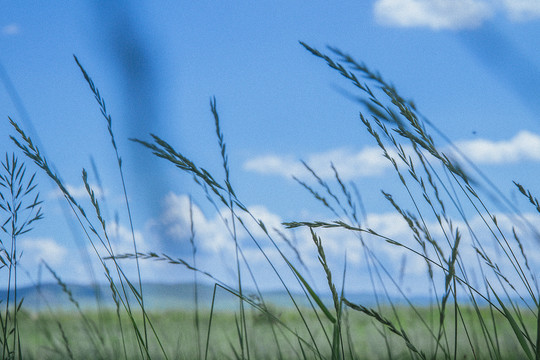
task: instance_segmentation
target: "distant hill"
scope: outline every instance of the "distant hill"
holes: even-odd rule
[[[103,284],[95,286],[89,285],[68,284],[67,289],[71,292],[73,301],[65,290],[59,285],[55,283],[49,283],[38,286],[19,287],[17,295],[19,299],[24,297],[23,306],[27,310],[37,311],[49,308],[56,310],[76,310],[75,300],[82,309],[97,309],[98,305],[104,308],[114,308],[115,304],[112,296],[112,292],[108,284]],[[143,285],[143,293],[145,305],[148,309],[169,309],[173,308],[188,309],[194,308],[194,283],[176,284],[166,284],[148,283]],[[210,307],[214,288],[212,285],[198,284],[198,290],[199,306],[206,306]],[[226,309],[233,302],[235,297],[219,289],[216,294],[216,306],[220,309]],[[7,296],[7,290],[0,290],[0,298],[4,302]],[[129,296],[130,302],[135,303],[135,298],[131,293]],[[126,287],[126,294],[131,292]]]
[[[145,308],[153,310],[180,309],[190,310],[194,309],[194,283],[167,284],[147,283],[143,285]],[[33,286],[18,288],[18,298],[24,298],[23,308],[33,311],[45,310],[49,308],[56,310],[75,310],[76,306],[70,299],[68,294],[56,283]],[[82,309],[97,309],[98,302],[102,308],[114,308],[115,305],[108,285],[101,285],[95,286],[70,284],[68,288],[74,299]],[[288,308],[293,306],[288,294],[283,290],[262,292],[266,303],[278,307]],[[218,310],[236,309],[238,302],[237,297],[218,287],[214,307]],[[198,284],[198,301],[200,309],[210,309],[214,286],[207,284]],[[375,300],[373,294],[348,294],[347,298],[354,302],[360,303],[365,306],[375,306]],[[300,306],[308,306],[309,304],[305,296],[295,292],[294,296]],[[424,305],[429,303],[429,299],[424,296],[411,299],[415,304]],[[7,290],[0,290],[0,298],[4,305],[7,294]],[[321,297],[324,302],[331,305],[331,297],[328,293]],[[253,291],[246,291],[246,294],[251,295]],[[397,302],[402,302],[404,300],[392,299]],[[134,301],[132,294],[129,298]]]

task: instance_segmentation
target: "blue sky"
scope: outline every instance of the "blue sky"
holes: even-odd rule
[[[228,151],[232,183],[240,199],[272,228],[284,221],[334,218],[291,178],[308,179],[298,160],[303,159],[324,178],[331,180],[330,161],[334,163],[345,181],[354,181],[360,189],[370,223],[380,231],[406,238],[407,231],[378,190],[397,190],[397,180],[357,116],[364,108],[344,94],[354,94],[355,88],[298,44],[300,40],[323,51],[327,45],[337,47],[382,74],[404,97],[413,99],[422,113],[468,155],[534,224],[539,222],[512,184],[514,179],[540,195],[538,181],[540,158],[540,57],[537,50],[540,31],[540,4],[534,0],[378,0],[374,1],[250,2],[51,2],[46,6],[24,1],[5,5],[0,20],[0,60],[2,67],[0,142],[2,152],[17,151],[7,136],[14,133],[6,117],[13,117],[33,138],[79,200],[85,202],[81,176],[82,167],[89,170],[91,184],[97,184],[90,159],[94,160],[103,184],[106,214],[118,253],[131,251],[129,227],[122,200],[118,171],[104,119],[72,56],[77,56],[105,98],[124,165],[140,251],[162,251],[174,257],[190,258],[188,193],[193,196],[199,266],[231,282],[234,245],[219,217],[190,177],[158,159],[127,138],[149,139],[152,132],[170,142],[177,150],[223,179],[219,151],[209,102],[215,96]],[[65,281],[90,282],[85,253],[89,246],[49,180],[39,175],[45,219],[20,242],[24,283],[37,282],[40,259],[47,261]],[[366,276],[359,240],[348,235],[321,231],[330,259],[339,273],[346,251],[352,288],[362,289]],[[382,246],[379,251],[390,269],[405,263],[404,281],[409,292],[423,292],[417,283],[426,271],[413,257],[405,261],[402,252]],[[161,263],[144,262],[146,281],[183,281],[191,279],[189,271]],[[239,235],[248,258],[266,288],[280,286],[253,245],[245,235]],[[298,247],[315,279],[321,279],[313,244],[306,234],[297,232]],[[281,261],[268,243],[264,245],[273,260]],[[538,266],[540,254],[531,250],[531,261]],[[95,268],[98,280],[103,281],[102,270]],[[121,220],[114,225],[116,212]]]

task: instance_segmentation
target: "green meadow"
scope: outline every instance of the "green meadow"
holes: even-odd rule
[[[320,294],[303,264],[286,252],[262,220],[253,215],[238,195],[231,180],[225,135],[222,131],[216,99],[210,101],[210,114],[214,124],[223,170],[215,175],[179,151],[158,133],[132,141],[191,178],[214,207],[226,209],[224,220],[230,240],[235,246],[234,264],[236,280],[234,284],[221,283],[218,276],[196,267],[196,229],[191,229],[192,256],[185,258],[154,252],[140,252],[133,233],[132,251],[123,254],[115,252],[95,189],[89,184],[86,169],[81,173],[88,195],[89,207],[79,203],[16,119],[10,119],[13,129],[12,140],[21,152],[17,155],[6,154],[1,171],[0,185],[2,220],[1,270],[6,272],[8,280],[0,314],[2,359],[447,359],[540,359],[540,310],[536,269],[530,265],[526,250],[530,243],[522,240],[519,229],[530,225],[516,212],[512,218],[515,222],[508,232],[481,194],[483,190],[460,162],[467,162],[467,154],[461,154],[459,161],[443,152],[432,135],[445,138],[411,101],[405,99],[382,76],[338,49],[330,48],[323,52],[302,43],[303,48],[351,86],[360,104],[359,120],[392,167],[396,178],[396,188],[384,189],[382,194],[411,230],[409,240],[397,239],[370,228],[361,210],[362,204],[355,184],[343,181],[336,169],[333,181],[326,181],[305,164],[312,177],[310,182],[297,179],[299,190],[308,192],[335,220],[292,221],[283,224],[285,228],[302,230],[311,238],[326,291]],[[100,264],[112,306],[96,312],[82,307],[71,289],[53,269],[48,268],[72,306],[69,310],[28,311],[17,289],[17,240],[37,225],[43,216],[39,187],[29,169],[30,164],[55,182],[78,221],[95,258]],[[146,305],[140,270],[136,276],[125,274],[121,261],[130,260],[138,266],[141,261],[164,261],[215,285],[209,306],[199,303],[195,286],[192,309],[155,310]],[[344,281],[358,275],[334,271],[326,256],[324,234],[327,230],[355,235],[361,246],[362,257],[369,265],[369,277],[375,299],[370,305],[359,302],[349,295]],[[433,298],[429,305],[415,303],[399,285],[399,273],[390,273],[373,250],[377,242],[409,252],[426,267],[426,286]],[[290,304],[284,308],[266,300],[237,235],[240,230],[245,231],[279,281]],[[104,98],[79,59],[75,58],[106,123],[118,165],[120,181],[125,183],[120,150],[116,145],[113,116],[107,110]],[[540,202],[523,185],[515,184],[527,203],[540,213]],[[215,300],[216,291],[227,292],[234,300],[231,309],[224,311]],[[489,236],[481,235],[467,220],[473,215],[479,217]],[[265,252],[262,242],[272,245],[280,257],[277,261]],[[487,245],[494,243],[502,257],[495,258]],[[126,213],[130,213],[131,202],[124,187]],[[263,237],[253,235],[253,225],[262,233]],[[496,190],[501,202],[507,201]]]
[[[124,336],[128,341],[122,342],[122,335],[116,314],[110,311],[84,313],[92,325],[89,329],[80,316],[72,312],[64,312],[32,314],[23,312],[19,320],[21,335],[25,340],[22,350],[24,358],[35,359],[109,359],[124,358],[123,346],[126,347],[127,358],[141,358],[134,334],[127,328]],[[208,336],[210,313],[204,312],[199,313],[200,329],[196,331],[194,311],[169,310],[150,313],[150,317],[170,359],[195,359],[207,356],[211,359],[234,359],[240,356],[235,350],[235,316],[232,312],[222,311],[213,314],[210,335],[210,344],[208,351],[203,345]],[[361,314],[349,313],[344,322],[351,335],[344,343],[346,349],[343,359],[404,359],[412,357],[411,352],[399,337],[381,335],[388,331],[384,326]],[[277,326],[272,330],[272,320],[257,311],[247,310],[248,345],[252,359],[297,359],[303,357],[302,348],[291,335],[284,332]],[[473,307],[463,308],[461,316],[467,325],[469,339],[466,335],[457,337],[458,359],[489,359],[494,356],[483,342],[482,328],[478,316],[491,317],[488,308],[481,309],[478,315]],[[426,351],[428,357],[435,353],[435,346],[418,314],[406,307],[399,307],[393,321],[400,322],[404,328],[409,329],[408,334],[412,342]],[[500,357],[504,359],[521,359],[526,356],[516,341],[511,328],[502,315],[495,315],[495,324],[499,335]],[[328,323],[325,335],[315,315],[307,317],[309,327],[315,330],[313,335],[317,343],[322,345],[320,350],[323,358],[331,358],[329,350],[323,346],[328,343],[328,332],[332,331]],[[308,336],[301,319],[295,311],[274,309],[279,319],[303,336]],[[438,319],[437,309],[421,308],[417,312],[435,328]],[[155,344],[149,349],[151,358],[163,358],[161,351]],[[524,318],[525,326],[534,328],[536,320],[534,315]],[[473,358],[471,354],[469,341],[473,342],[477,350]],[[453,346],[454,338],[448,338],[449,345]],[[135,318],[141,322],[141,314],[136,314]],[[453,309],[447,315],[453,317]],[[276,337],[280,345],[276,347]],[[445,358],[442,354],[436,358]],[[129,320],[124,316],[123,321]]]

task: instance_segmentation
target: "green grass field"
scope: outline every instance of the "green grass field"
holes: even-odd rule
[[[90,333],[78,314],[66,312],[31,314],[23,312],[19,320],[21,335],[25,340],[22,350],[26,359],[70,359],[70,354],[76,359],[124,359],[120,330],[115,312],[86,313],[87,318],[95,325],[96,332]],[[199,351],[204,351],[204,346],[198,347],[198,338],[203,344],[206,339],[210,313],[200,313],[201,331],[199,339],[194,324],[194,312],[166,311],[151,314],[152,323],[158,330],[159,337],[170,359],[195,359],[200,357]],[[346,323],[352,335],[344,355],[346,359],[392,359],[410,358],[410,354],[402,340],[387,333],[383,327],[365,316],[352,312],[347,315]],[[248,311],[249,352],[252,359],[302,359],[301,349],[296,339],[274,326],[280,346],[276,346],[270,320],[256,311]],[[234,359],[238,356],[233,349],[237,346],[235,315],[231,312],[219,312],[213,314],[212,327],[210,335],[209,359]],[[494,357],[482,343],[484,339],[479,321],[474,308],[461,308],[464,320],[469,326],[470,340],[475,342],[476,353],[474,358],[467,336],[458,336],[458,350],[457,359],[489,359]],[[407,329],[412,342],[425,350],[428,356],[435,351],[429,332],[410,308],[399,308],[397,312],[402,326]],[[525,356],[503,316],[495,315],[495,322],[488,326],[497,328],[498,342],[501,359],[521,359]],[[297,313],[290,310],[276,311],[278,318],[304,336],[308,336]],[[435,330],[438,320],[438,310],[422,308],[418,310]],[[328,340],[321,330],[314,333],[316,341],[321,347],[323,357],[330,357]],[[136,342],[129,340],[126,344],[128,359],[141,358]],[[158,359],[163,358],[160,349],[151,348],[151,357]],[[315,329],[319,327],[314,315],[308,319],[311,328]],[[526,325],[532,327],[537,319],[531,316],[524,319]],[[490,318],[489,309],[481,309],[483,317]],[[452,326],[447,340],[453,346]],[[123,316],[123,323],[128,324],[128,318]],[[390,309],[382,309],[381,313],[389,313]],[[126,339],[134,339],[131,333]],[[450,310],[447,316],[454,316]],[[314,354],[308,358],[318,357]],[[442,354],[437,358],[444,358]]]

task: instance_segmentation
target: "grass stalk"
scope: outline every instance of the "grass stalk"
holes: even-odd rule
[[[17,249],[17,242],[20,237],[32,230],[33,223],[43,218],[40,205],[39,194],[36,189],[35,173],[27,180],[26,173],[26,167],[24,163],[20,163],[14,153],[10,157],[6,152],[4,161],[1,161],[0,178],[0,224],[1,233],[7,237],[0,236],[0,269],[7,267],[7,276],[5,310],[0,315],[2,358],[19,359],[23,356],[20,351],[21,343],[18,321],[18,316],[24,299],[19,299],[18,292],[18,280],[17,275],[18,263],[21,255]]]

